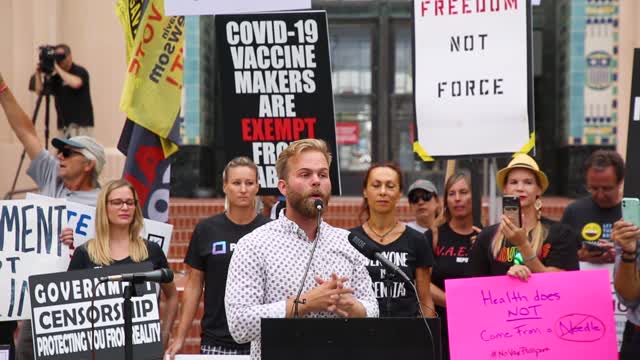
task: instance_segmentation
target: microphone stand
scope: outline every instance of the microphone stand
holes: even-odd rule
[[[387,271],[383,280],[384,285],[387,291],[385,302],[386,302],[386,310],[387,316],[390,316],[392,309],[391,310],[392,298],[392,290],[393,280],[395,280],[395,273],[394,273]]]
[[[299,312],[298,310],[299,304],[306,304],[306,299],[299,300],[302,293],[309,269],[320,237],[320,229],[321,217],[323,210],[324,205],[320,200],[316,200],[315,204],[317,211],[317,231],[315,239],[311,250],[309,259],[297,294],[293,302],[294,311],[293,318],[299,318]]]
[[[133,360],[133,353],[132,330],[132,324],[133,310],[131,298],[139,296],[136,289],[134,281],[128,283],[124,289],[123,294],[123,306],[124,328],[125,345],[124,346],[125,356],[125,360]]]

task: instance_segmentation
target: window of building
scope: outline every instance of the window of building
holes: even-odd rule
[[[336,131],[340,160],[341,171],[361,171],[366,169],[370,166],[372,159],[371,131],[372,127],[372,104],[371,100],[372,88],[372,55],[371,26],[359,24],[342,25],[333,23],[330,27],[330,46],[332,66],[332,81],[334,96],[334,106],[336,118]]]

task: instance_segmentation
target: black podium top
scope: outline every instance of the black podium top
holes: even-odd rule
[[[409,360],[413,359],[428,360],[441,360],[440,329],[440,319],[427,319],[431,334],[421,318],[359,318],[357,319],[265,319],[261,320],[262,360],[302,359],[309,360],[343,360],[365,359],[370,360]]]

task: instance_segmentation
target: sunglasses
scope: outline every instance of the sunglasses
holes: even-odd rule
[[[63,148],[58,150],[58,153],[62,155],[65,159],[75,154],[81,154],[80,152],[72,150],[73,149],[67,148]]]
[[[422,192],[416,192],[409,194],[408,199],[410,203],[414,204],[418,203],[421,199],[426,202],[430,201],[433,197],[435,195],[431,192],[424,192],[420,191]]]

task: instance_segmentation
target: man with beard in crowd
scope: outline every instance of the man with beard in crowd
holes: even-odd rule
[[[315,139],[305,139],[291,143],[279,156],[276,163],[279,190],[286,198],[285,214],[276,220],[262,226],[240,239],[234,251],[229,270],[226,288],[225,304],[230,333],[238,343],[251,342],[251,359],[260,359],[260,323],[262,318],[323,317],[378,317],[378,307],[369,275],[365,267],[366,258],[349,244],[347,231],[332,226],[323,221],[317,226],[318,210],[313,202],[321,199],[326,207],[331,193],[329,170],[331,156],[324,141]],[[310,276],[303,280],[305,270],[314,242],[316,247]],[[302,286],[302,292],[297,310],[293,300]],[[332,259],[331,263],[322,262],[322,259]]]

